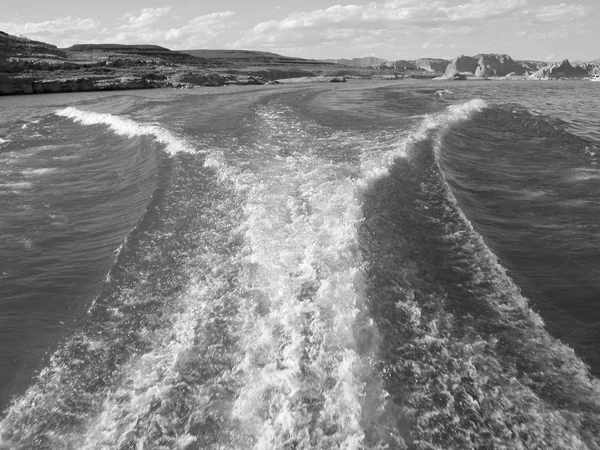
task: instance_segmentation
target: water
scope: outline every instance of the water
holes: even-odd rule
[[[395,82],[94,93],[2,98],[0,113],[0,287],[0,449],[359,449],[600,448],[600,276],[600,166],[600,85],[583,82]]]

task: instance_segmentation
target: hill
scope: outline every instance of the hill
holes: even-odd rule
[[[8,59],[11,58],[27,58],[50,59],[62,59],[66,58],[66,54],[55,46],[43,42],[31,40],[27,38],[10,35],[4,32],[0,31],[0,58]]]
[[[260,65],[305,65],[309,66],[314,65],[322,65],[324,61],[283,56],[278,54],[268,52],[245,50],[234,50],[216,49],[212,50],[202,49],[196,50],[180,50],[179,53],[190,55],[201,59],[212,65],[221,65],[238,66],[243,65],[247,66]]]
[[[193,61],[194,57],[188,54],[171,50],[167,48],[156,45],[144,45],[102,44],[78,44],[67,48],[62,49],[66,54],[76,59],[81,59],[81,55],[89,55],[90,58],[95,59],[101,58],[103,54],[106,56],[115,55],[134,56],[150,58],[159,58],[170,61]]]

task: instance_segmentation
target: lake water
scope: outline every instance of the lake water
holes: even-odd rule
[[[599,449],[600,440],[600,82],[510,82],[354,81],[344,83],[0,97],[0,449],[492,449]]]

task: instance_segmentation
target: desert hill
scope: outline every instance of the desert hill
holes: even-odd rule
[[[213,65],[262,65],[266,64],[271,65],[287,65],[291,64],[298,65],[323,65],[323,61],[284,56],[274,53],[258,51],[242,50],[223,50],[215,49],[213,50],[203,49],[197,50],[181,50],[177,52],[200,58]]]

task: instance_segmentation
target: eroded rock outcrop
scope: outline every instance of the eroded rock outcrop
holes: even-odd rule
[[[423,69],[429,72],[434,72],[445,73],[447,67],[450,61],[444,59],[428,58],[420,58],[415,61],[415,67]]]
[[[114,90],[141,89],[157,88],[166,86],[166,81],[148,79],[141,77],[90,78],[80,77],[82,78],[73,78],[46,80],[32,80],[15,78],[13,79],[0,81],[0,94],[9,95],[76,92]]]
[[[521,75],[526,73],[527,69],[514,60],[509,55],[501,54],[481,54],[473,56],[466,56],[462,55],[449,63],[444,74],[448,77],[452,76],[456,73],[467,74],[473,75],[479,77],[503,77],[510,73]]]
[[[590,70],[579,65],[572,66],[567,59],[551,64],[531,74],[530,78],[535,79],[564,78],[582,78],[590,75]]]

